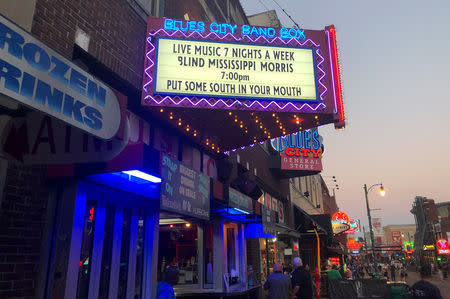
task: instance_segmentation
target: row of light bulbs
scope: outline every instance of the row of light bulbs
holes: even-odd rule
[[[251,116],[255,118],[256,127],[262,130],[267,140],[271,138],[271,134],[259,118],[254,112],[251,112]],[[233,117],[233,112],[229,110],[228,115],[234,119],[234,122],[239,124],[239,128],[246,134],[248,134],[248,128],[242,120],[239,120],[235,113]],[[277,114],[273,112],[272,117],[274,118],[275,122],[284,135],[286,135],[286,129],[284,125]],[[213,142],[208,138],[204,142],[205,145],[212,150],[220,154],[220,148]],[[169,119],[176,122],[179,127],[183,126],[183,122],[181,117],[176,118],[173,112],[170,112],[168,115]],[[196,129],[192,129],[190,125],[186,124],[184,128],[186,132],[191,133],[195,137],[197,137],[198,133]],[[301,121],[294,113],[294,119],[296,124],[300,125]],[[160,108],[160,112],[162,113],[164,112],[164,108]],[[257,141],[256,137],[254,137],[253,142],[256,143]],[[318,121],[318,117],[317,115],[313,117]],[[299,130],[301,131],[303,127],[299,126]],[[316,121],[317,126],[320,122]]]

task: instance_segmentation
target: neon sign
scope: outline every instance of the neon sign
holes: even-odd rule
[[[450,247],[449,242],[445,239],[438,239],[436,243],[438,251],[438,254],[450,254]]]
[[[170,95],[203,96],[255,99],[263,99],[318,102],[316,81],[314,51],[310,48],[271,46],[243,43],[199,41],[164,37],[159,37],[156,41],[156,57],[157,57],[153,90],[156,95]]]
[[[360,229],[360,220],[358,219],[349,219],[349,221],[350,229],[346,232],[351,234],[362,231]]]
[[[245,25],[240,26],[241,34],[255,37],[261,37],[272,38],[277,36],[283,39],[304,39],[306,38],[303,30],[295,28],[283,28],[277,29],[270,27],[264,27]],[[197,32],[204,33],[206,25],[201,21],[192,21],[176,20],[168,18],[164,20],[164,29],[168,31],[181,31],[187,33]],[[233,34],[237,32],[238,25],[233,25],[225,23],[218,23],[214,22],[209,25],[209,31],[220,35]]]
[[[281,160],[281,169],[286,170],[295,170],[318,171],[322,171],[321,155],[322,157],[322,148],[321,138],[318,133],[317,129],[312,129],[295,133],[277,138],[271,140],[271,144],[274,149],[280,152]]]
[[[363,245],[363,243],[357,242],[355,239],[351,238],[349,240],[348,238],[347,244],[347,248],[350,249],[358,249],[362,247]]]
[[[340,223],[349,224],[349,218],[346,213],[342,212],[343,211],[338,211],[333,214],[331,218],[332,223]]]
[[[414,242],[412,241],[404,241],[403,243],[403,247],[406,253],[411,254],[413,251],[414,253]]]
[[[265,110],[289,112],[315,112],[336,114],[339,107],[332,108],[332,102],[337,105],[337,101],[333,101],[331,67],[329,60],[330,49],[328,43],[331,37],[326,34],[327,30],[322,31],[316,30],[280,29],[278,34],[272,37],[268,36],[274,31],[267,29],[267,36],[255,33],[255,29],[251,29],[247,36],[245,25],[240,27],[235,25],[213,23],[209,24],[201,22],[189,21],[176,21],[172,19],[164,19],[149,18],[146,54],[146,66],[144,72],[143,103],[153,106],[170,106],[179,107],[225,109],[254,110]],[[255,45],[267,45],[308,49],[312,49],[314,54],[314,69],[317,93],[317,103],[297,103],[292,101],[282,102],[275,100],[261,98],[257,99],[236,99],[236,97],[218,96],[193,96],[182,93],[174,94],[158,94],[154,92],[155,71],[158,59],[156,42],[160,37],[202,41],[229,42],[237,44],[244,43]],[[231,82],[242,77],[233,75]],[[265,27],[261,27],[257,32],[264,32]],[[243,77],[247,74],[239,74]],[[274,82],[271,78],[268,82]]]

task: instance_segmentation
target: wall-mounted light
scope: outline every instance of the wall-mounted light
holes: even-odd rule
[[[142,179],[153,183],[161,183],[162,181],[162,179],[160,178],[138,170],[130,170],[126,171],[122,171],[122,173]]]

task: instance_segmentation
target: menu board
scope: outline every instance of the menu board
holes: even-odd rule
[[[185,166],[178,161],[162,153],[161,166],[161,175],[163,179],[161,190],[161,209],[199,218],[209,220],[210,214],[210,202],[209,198],[210,190],[210,178],[203,174]]]

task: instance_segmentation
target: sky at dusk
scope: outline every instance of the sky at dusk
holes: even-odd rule
[[[383,225],[414,223],[414,219],[410,211],[414,197],[421,194],[438,202],[450,200],[450,0],[421,1],[417,0],[383,0],[375,1],[353,0],[276,0],[303,29],[324,29],[325,25],[335,24],[337,32],[347,125],[344,131],[336,131],[332,125],[324,126],[320,131],[324,138],[325,149],[323,163],[323,176],[336,176],[340,188],[336,193],[339,207],[351,217],[360,218],[367,225],[363,186],[382,182],[387,192],[385,197],[380,197],[374,188],[369,194],[370,208],[382,210],[374,211],[372,217],[381,216]],[[292,23],[273,0],[241,0],[247,16],[275,8],[284,27],[294,27]],[[335,186],[331,179],[326,179],[330,186]]]

